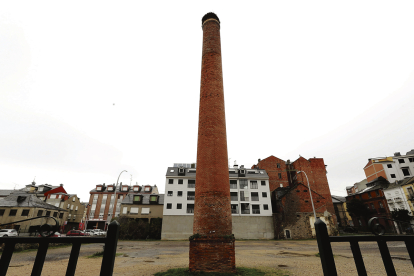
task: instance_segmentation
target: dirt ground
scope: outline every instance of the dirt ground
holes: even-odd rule
[[[285,241],[273,240],[265,241],[236,241],[236,266],[281,269],[288,275],[323,275],[321,265],[320,258],[316,256],[318,252],[316,240]],[[116,257],[114,275],[152,275],[157,272],[165,271],[171,268],[188,267],[189,241],[119,241],[117,252],[123,255]],[[75,275],[99,275],[102,258],[91,259],[86,257],[102,250],[102,245],[94,244],[86,244],[81,247],[80,255]],[[49,249],[43,269],[42,275],[65,275],[71,247],[63,248]],[[361,249],[368,275],[386,275],[379,251],[375,242],[365,242],[360,244]],[[349,244],[345,243],[335,243],[333,249],[338,275],[357,275]],[[404,244],[399,242],[389,242],[388,246],[398,275],[414,275],[414,270]],[[14,253],[7,274],[19,276],[30,275],[37,251]]]

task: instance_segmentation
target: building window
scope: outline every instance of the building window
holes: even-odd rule
[[[178,179],[178,184],[183,184],[183,179]]]
[[[230,195],[231,201],[238,201],[238,193],[236,192],[230,192]]]
[[[231,204],[231,213],[234,214],[238,214],[239,212],[238,204]]]
[[[268,204],[264,204],[263,206],[264,210],[268,210]]]
[[[247,179],[240,179],[239,181],[240,189],[247,189],[248,187]]]
[[[28,216],[30,211],[30,209],[26,209],[22,210],[21,216]]]
[[[137,207],[131,207],[130,210],[130,214],[138,214],[139,210],[139,208]]]
[[[42,216],[43,212],[43,210],[39,210],[37,214],[37,216]]]
[[[260,214],[260,205],[252,205],[252,214]]]
[[[52,211],[46,211],[46,216],[50,216],[51,212]]]
[[[172,209],[172,203],[167,203],[167,205],[166,209]]]
[[[183,192],[182,191],[178,191],[177,194],[177,196],[181,197]]]
[[[379,203],[380,208],[384,208],[383,204],[380,202]]]
[[[240,200],[243,201],[249,201],[249,197],[247,197],[245,196],[245,192],[244,191],[240,191]]]
[[[230,180],[230,189],[237,189],[237,180]]]
[[[374,204],[372,203],[370,204],[372,209],[375,210]]]
[[[168,182],[168,184],[173,184],[174,180],[175,179],[169,179]]]
[[[102,189],[102,187],[97,187],[97,191],[101,191]]]
[[[262,197],[266,198],[267,196],[267,192],[262,192]]]
[[[189,179],[188,182],[188,188],[195,188],[195,186],[196,184],[194,179],[192,180]]]
[[[403,167],[405,168],[402,168],[403,175],[406,176],[410,176],[410,173],[408,167]]]
[[[250,208],[249,203],[241,203],[241,214],[250,214]]]
[[[167,196],[173,196],[173,191],[168,191],[167,194]]]
[[[127,214],[127,207],[123,207],[123,212],[121,213],[126,214]]]
[[[59,216],[60,219],[63,218],[64,213],[60,213]]]
[[[251,201],[259,201],[259,199],[258,192],[252,192],[251,195]]]
[[[71,210],[73,210],[74,205],[71,205],[70,211]]]
[[[403,159],[398,159],[398,162],[401,163],[405,163],[405,160]]]
[[[256,180],[251,180],[250,183],[250,188],[253,189],[258,189],[258,185]]]
[[[265,186],[266,185],[266,181],[261,181],[261,186]]]
[[[141,200],[141,196],[139,195],[135,195],[133,201],[136,201],[137,202]]]
[[[409,158],[409,162],[414,162],[414,158]]]
[[[187,200],[195,200],[195,192],[189,192],[191,191],[187,192]]]
[[[17,210],[18,209],[11,209],[9,213],[9,216],[16,216]]]
[[[182,204],[181,203],[177,203],[177,209],[182,209]]]
[[[372,198],[371,194],[369,192],[367,193],[369,198]]]
[[[194,213],[194,204],[187,204],[187,208],[186,213]]]
[[[0,209],[0,216],[3,216],[5,212],[5,209]]]
[[[392,168],[392,164],[387,164],[388,169],[389,168]]]
[[[380,196],[380,194],[379,190],[377,190],[375,191],[377,196]]]
[[[157,202],[158,200],[158,196],[150,196],[150,202]]]
[[[279,162],[278,164],[277,162],[277,168],[280,168],[281,167]]]
[[[58,212],[54,212],[53,214],[54,215],[52,216],[56,218],[58,216]]]
[[[391,178],[396,178],[396,175],[394,174],[390,174]]]
[[[278,174],[279,179],[282,179],[282,175],[283,174],[279,173]]]
[[[150,214],[150,208],[142,208],[141,214]]]

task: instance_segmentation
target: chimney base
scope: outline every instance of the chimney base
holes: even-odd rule
[[[215,238],[201,237],[190,240],[190,261],[189,266],[190,272],[211,272],[234,273],[236,272],[235,263],[235,242],[234,238]]]

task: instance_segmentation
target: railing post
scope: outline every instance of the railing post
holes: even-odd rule
[[[120,227],[118,222],[114,220],[114,221],[109,224],[106,238],[103,258],[102,260],[101,271],[100,275],[103,276],[111,276],[113,273],[114,264],[115,260],[117,245],[119,234],[119,229]]]
[[[15,246],[15,242],[7,242],[6,241],[4,250],[1,256],[0,263],[0,276],[5,276],[7,272],[13,253]]]
[[[319,251],[323,272],[325,276],[337,276],[337,273],[333,255],[326,224],[322,220],[318,218],[314,224]]]

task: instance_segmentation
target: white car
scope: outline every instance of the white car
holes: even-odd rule
[[[98,229],[97,229],[95,230],[94,231],[94,235],[100,236],[101,235],[106,235],[106,232],[102,230]]]
[[[18,232],[14,229],[1,229],[0,232],[0,237],[16,236],[18,236]]]
[[[88,229],[83,231],[82,232],[87,236],[94,236],[94,230]]]

